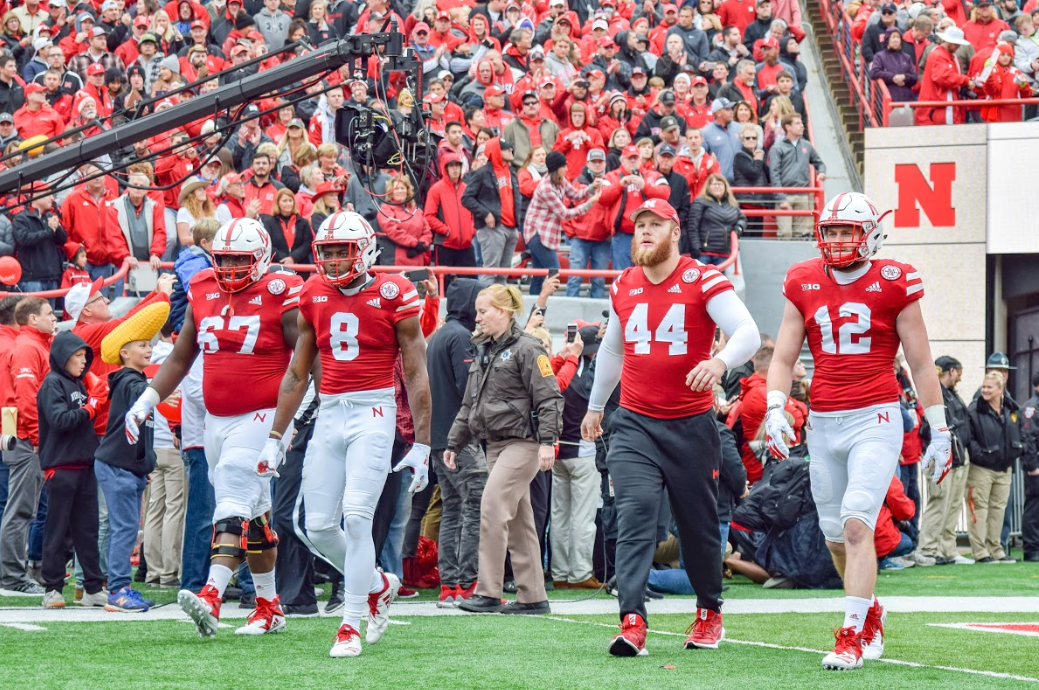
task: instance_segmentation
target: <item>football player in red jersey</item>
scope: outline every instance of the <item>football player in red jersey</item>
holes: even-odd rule
[[[619,381],[621,385],[620,407],[611,418],[607,465],[613,482],[618,531],[616,557],[622,631],[610,642],[609,653],[618,656],[645,655],[646,619],[644,592],[656,543],[656,517],[664,487],[678,527],[680,543],[691,583],[697,594],[697,615],[685,648],[717,648],[724,635],[721,613],[721,540],[717,509],[717,482],[722,449],[713,416],[713,388],[728,368],[743,364],[759,349],[759,330],[727,278],[715,268],[679,254],[680,221],[677,212],[663,199],[648,199],[629,216],[635,225],[631,255],[633,266],[625,270],[611,287],[611,316],[597,355],[596,375],[582,429],[584,439],[591,442],[600,435],[604,406]],[[712,358],[710,353],[717,325],[730,337],[725,347]]]
[[[280,389],[273,431],[261,456],[259,472],[275,471],[284,454],[281,437],[301,403],[315,358],[319,356],[321,373],[319,391],[321,402],[313,436],[305,454],[301,486],[306,508],[306,533],[317,550],[344,575],[343,619],[330,652],[331,657],[357,657],[361,652],[359,621],[367,609],[366,643],[375,644],[388,628],[388,608],[401,584],[395,575],[378,572],[372,533],[372,519],[388,473],[395,432],[396,407],[392,372],[398,356],[402,357],[409,404],[413,413],[416,442],[393,471],[409,467],[415,475],[409,490],[417,492],[427,485],[431,402],[426,371],[425,344],[419,322],[420,300],[413,284],[400,276],[370,273],[377,255],[375,234],[368,222],[356,212],[338,212],[328,217],[315,234],[313,253],[321,279],[308,281],[301,294],[298,343]]]
[[[297,314],[303,279],[291,272],[268,272],[272,255],[270,237],[258,220],[236,219],[222,226],[212,242],[213,267],[199,272],[190,282],[185,320],[173,350],[126,416],[126,434],[132,441],[159,401],[167,399],[187,374],[199,353],[203,354],[203,400],[207,413],[204,428],[204,444],[215,496],[214,533],[208,582],[198,594],[181,589],[177,602],[194,621],[201,637],[215,637],[223,593],[232,575],[243,559],[248,560],[256,587],[256,609],[236,634],[251,635],[279,632],[286,627],[275,585],[276,535],[269,525],[271,495],[269,478],[256,476],[255,465],[273,423],[279,385],[297,338]]]
[[[951,439],[919,301],[924,292],[920,275],[912,266],[892,260],[874,258],[883,241],[882,216],[864,193],[842,193],[826,203],[816,229],[821,257],[791,266],[783,288],[787,301],[768,377],[766,426],[770,453],[776,458],[788,458],[787,440],[795,436],[781,413],[791,386],[791,374],[806,337],[816,366],[811,389],[812,409],[806,426],[812,491],[825,540],[845,587],[845,620],[836,634],[836,648],[822,659],[823,668],[841,670],[861,668],[863,658],[878,659],[883,651],[884,610],[874,596],[877,568],[874,538],[876,520],[897,467],[903,439],[898,386],[891,364],[901,343],[933,434],[922,463],[933,481],[940,482],[951,465]]]

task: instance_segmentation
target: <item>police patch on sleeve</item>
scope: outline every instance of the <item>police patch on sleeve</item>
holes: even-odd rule
[[[384,299],[391,300],[397,297],[400,293],[400,289],[396,283],[392,282],[384,282],[380,288],[380,294]]]
[[[553,376],[553,373],[550,361],[547,355],[542,354],[537,357],[537,365],[542,376],[547,377]]]
[[[686,283],[693,283],[700,277],[700,273],[699,269],[691,268],[683,272],[682,277],[682,281]]]
[[[902,271],[900,267],[893,265],[887,265],[882,268],[880,272],[882,277],[890,281],[896,280],[902,275]]]
[[[279,295],[283,293],[287,286],[284,280],[276,278],[269,281],[267,287],[271,295]]]

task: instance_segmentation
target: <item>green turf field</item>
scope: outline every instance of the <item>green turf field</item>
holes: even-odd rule
[[[889,613],[886,659],[851,673],[824,672],[820,666],[821,653],[832,647],[831,629],[840,623],[839,613],[726,614],[727,642],[717,651],[686,651],[681,648],[690,614],[650,615],[649,657],[616,660],[604,651],[617,620],[614,614],[583,615],[558,612],[565,603],[589,597],[588,592],[550,592],[560,607],[551,617],[405,615],[409,605],[394,606],[395,621],[380,644],[366,647],[360,659],[330,660],[327,655],[338,620],[333,618],[289,619],[287,633],[263,638],[237,638],[232,632],[242,619],[228,620],[215,640],[199,640],[189,622],[148,619],[149,614],[101,614],[103,622],[74,621],[80,610],[70,607],[63,622],[41,619],[36,599],[0,598],[0,687],[4,690],[86,690],[114,688],[172,689],[329,688],[575,688],[787,688],[807,690],[844,687],[885,689],[910,688],[990,689],[1026,687],[1039,685],[1039,637],[943,627],[939,624],[1039,622],[1039,613],[990,613],[983,604],[967,613]],[[1039,595],[1039,565],[1016,564],[919,568],[880,576],[878,596],[977,597],[1019,597],[1024,604]],[[840,592],[770,591],[738,579],[728,581],[727,601],[839,598]],[[18,616],[19,609],[35,614],[32,624],[6,628],[3,616]],[[173,601],[173,592],[147,590],[160,603]],[[613,607],[615,600],[601,594],[587,603]],[[692,610],[692,600],[668,597],[684,609]],[[419,600],[430,601],[433,595],[426,591]]]

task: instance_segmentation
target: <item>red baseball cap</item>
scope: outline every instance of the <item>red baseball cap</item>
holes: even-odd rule
[[[691,86],[704,85],[708,84],[707,80],[701,76],[697,75],[692,77],[691,82]]]
[[[134,24],[140,26],[144,26],[146,27],[150,25],[150,20],[147,16],[140,15],[134,20]]]
[[[614,40],[608,36],[603,36],[598,39],[597,44],[600,48],[601,47],[615,46]]]
[[[505,91],[495,86],[492,85],[485,88],[484,93],[484,99],[491,97],[496,96],[501,96],[505,95]]]
[[[628,144],[622,151],[621,157],[623,158],[640,157],[641,155],[638,147],[632,144]]]
[[[772,36],[768,36],[767,38],[763,39],[760,45],[761,48],[779,48],[779,43],[777,39]]]
[[[24,92],[26,95],[34,93],[41,93],[46,91],[46,87],[40,84],[33,82],[28,84],[24,88]]]
[[[675,4],[668,3],[663,6],[663,11],[665,14],[671,12],[676,12],[677,14],[678,9]]]
[[[436,16],[435,19],[438,20],[444,19],[445,20],[450,20],[450,16],[448,12],[444,11],[440,11]]]
[[[88,66],[86,71],[88,75],[105,74],[105,68],[102,64],[98,63],[93,63]]]
[[[423,100],[430,103],[437,103],[441,102],[445,100],[445,96],[441,94],[434,93],[430,93],[425,96]]]
[[[196,20],[191,23],[190,28],[193,29],[198,28],[202,28],[204,29],[208,27],[202,20]]]
[[[643,212],[650,212],[659,217],[679,224],[679,218],[675,209],[665,200],[655,198],[644,201],[642,205],[632,212],[629,217],[634,223]]]

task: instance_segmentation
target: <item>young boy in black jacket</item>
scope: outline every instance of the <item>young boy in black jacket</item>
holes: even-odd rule
[[[157,334],[168,317],[170,308],[167,302],[156,302],[137,312],[104,338],[101,349],[103,361],[112,364],[123,364],[122,368],[108,375],[110,406],[106,434],[95,454],[95,472],[107,503],[110,527],[110,541],[108,557],[108,603],[105,610],[125,612],[147,611],[151,604],[130,587],[132,572],[130,560],[140,525],[141,502],[149,474],[154,470],[156,462],[153,446],[153,432],[151,419],[143,426],[137,444],[130,444],[124,430],[124,419],[127,412],[148,384],[144,370],[150,362],[152,338]]]
[[[40,438],[39,459],[45,474],[49,505],[44,527],[42,573],[45,583],[44,608],[63,608],[65,604],[62,594],[67,556],[65,551],[66,537],[70,530],[76,554],[83,569],[85,593],[80,603],[85,606],[105,606],[107,594],[102,590],[103,578],[99,565],[97,485],[93,469],[94,455],[98,442],[93,429],[93,420],[103,402],[90,396],[83,379],[93,359],[92,350],[84,340],[71,332],[61,332],[53,341],[49,355],[51,369],[37,393]]]

